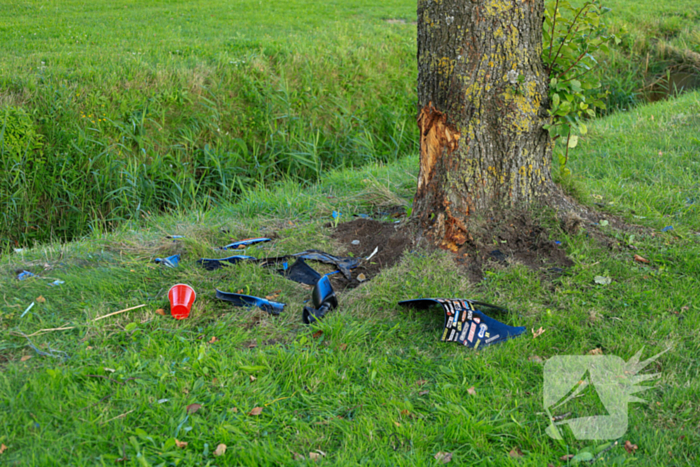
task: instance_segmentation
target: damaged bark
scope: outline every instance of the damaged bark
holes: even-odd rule
[[[547,105],[547,79],[541,59],[541,32],[544,6],[542,0],[484,0],[479,2],[459,0],[418,0],[418,86],[420,142],[420,167],[413,216],[436,243],[455,252],[471,239],[469,226],[492,211],[523,207],[549,195],[553,189],[550,164],[552,142],[543,126],[548,122]]]

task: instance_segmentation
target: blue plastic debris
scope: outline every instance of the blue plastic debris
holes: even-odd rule
[[[64,281],[58,279],[53,282],[49,284],[49,285],[53,287],[55,286],[59,286],[65,283]]]
[[[556,246],[557,245],[561,245],[562,242],[560,241],[555,241]]]
[[[240,306],[249,307],[256,306],[269,313],[275,315],[279,315],[284,310],[285,304],[268,300],[264,298],[241,294],[225,292],[216,289],[216,298],[232,303],[236,306]]]
[[[232,264],[236,264],[240,261],[246,261],[257,260],[257,258],[251,256],[241,255],[237,255],[229,257],[219,259],[207,258],[198,259],[197,263],[203,266],[207,270],[212,271],[220,268],[224,266],[224,263]]]
[[[18,274],[17,278],[21,281],[31,277],[35,277],[35,274],[32,273],[28,271],[23,271]]]
[[[33,301],[24,312],[20,316],[20,318],[22,318],[34,307],[35,303]]]
[[[166,258],[155,258],[154,262],[165,265],[167,267],[169,267],[174,268],[178,266],[180,259],[181,255],[177,254]]]
[[[184,235],[169,235],[165,237],[169,239],[180,239],[184,238]]]
[[[241,249],[251,245],[259,243],[269,242],[272,240],[269,238],[253,238],[249,239],[246,239],[239,241],[234,242],[220,248],[222,250]]]
[[[672,230],[674,230],[674,227],[672,226],[667,226],[660,230],[663,232],[666,232]]]

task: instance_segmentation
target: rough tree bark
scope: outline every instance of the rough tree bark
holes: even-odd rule
[[[553,193],[550,165],[552,142],[543,126],[548,120],[546,106],[548,80],[541,60],[542,44],[543,0],[418,0],[418,89],[420,141],[420,169],[413,213],[414,218],[433,241],[443,247],[455,251],[471,240],[470,225],[494,210],[506,210],[526,206]]]

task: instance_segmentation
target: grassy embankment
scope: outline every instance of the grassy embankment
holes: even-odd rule
[[[209,273],[195,266],[194,261],[230,239],[276,232],[280,238],[251,254],[267,255],[313,247],[343,252],[329,237],[330,211],[366,212],[390,197],[411,199],[417,162],[413,156],[393,164],[332,173],[305,190],[290,182],[275,191],[253,190],[240,204],[126,225],[114,232],[67,244],[52,244],[3,258],[0,266],[2,350],[4,361],[0,375],[0,442],[8,447],[1,457],[6,465],[61,463],[75,465],[111,464],[127,456],[127,465],[169,465],[181,458],[185,465],[294,465],[293,454],[324,453],[327,464],[435,465],[437,452],[451,452],[455,465],[565,465],[560,456],[597,450],[604,442],[549,439],[544,432],[548,424],[542,405],[543,360],[556,355],[584,355],[596,348],[627,360],[642,347],[645,358],[671,347],[648,372],[660,372],[658,384],[643,395],[649,404],[630,404],[628,431],[597,465],[692,465],[698,462],[700,383],[700,255],[698,203],[700,93],[694,93],[593,122],[588,138],[574,153],[572,165],[578,175],[582,199],[649,228],[633,237],[602,226],[587,226],[578,235],[566,235],[548,213],[541,214],[576,265],[554,281],[521,266],[493,267],[481,284],[469,284],[446,253],[409,252],[399,265],[357,289],[340,295],[340,308],[316,329],[300,324],[301,309],[309,291],[272,273],[244,265]],[[546,332],[535,339],[532,334],[479,352],[438,342],[443,318],[437,313],[407,313],[395,301],[417,296],[469,297],[504,305],[517,312],[504,320]],[[277,291],[288,309],[277,318],[213,300],[214,287],[264,296]],[[177,282],[191,283],[200,294],[191,319],[179,322],[157,315],[169,286]],[[182,234],[183,261],[177,269],[167,269],[149,262],[177,247],[164,234]],[[71,357],[65,360],[38,355],[18,333],[31,334],[43,329],[70,326],[76,329],[39,334],[30,339],[40,350],[59,349]],[[608,250],[587,234],[597,228],[617,238],[621,248]],[[143,302],[147,307],[96,322],[92,318]],[[25,266],[40,277],[17,283],[10,271]],[[596,400],[584,400],[575,413],[596,408]],[[621,447],[627,439],[640,448],[632,456]],[[229,446],[223,458],[211,454],[220,442]],[[595,284],[595,275],[612,278],[610,285]],[[203,407],[189,416],[185,408],[195,402]],[[632,260],[635,252],[651,261],[648,265]],[[259,416],[247,415],[255,406],[264,408]],[[47,285],[56,278],[66,282],[57,288]],[[176,448],[175,439],[189,443],[185,449]],[[24,317],[20,317],[31,302],[36,304]]]
[[[64,2],[50,4],[33,1],[4,4],[0,28],[3,37],[0,52],[0,113],[3,155],[0,161],[0,249],[6,249],[53,238],[68,239],[161,211],[200,208],[239,199],[244,189],[285,179],[313,182],[324,169],[393,160],[416,149],[415,107],[415,1],[372,2],[354,0],[332,3],[304,0],[277,3],[250,1],[231,3],[213,0],[170,3],[154,2]],[[602,60],[601,77],[610,109],[626,109],[643,98],[646,90],[670,88],[689,72],[697,73],[700,48],[700,16],[691,0],[642,4],[625,0],[610,0],[609,24],[623,42]],[[668,69],[673,75],[672,84],[655,83]]]

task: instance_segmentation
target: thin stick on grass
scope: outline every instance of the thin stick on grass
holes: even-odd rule
[[[102,423],[101,425],[104,425],[110,422],[119,418],[122,418],[131,413],[135,411],[137,409],[133,409],[125,413],[119,415]]]
[[[146,304],[142,304],[137,306],[136,306],[125,309],[105,315],[94,319],[93,322],[98,321],[105,318],[119,314],[136,309],[141,308],[146,306]]]

